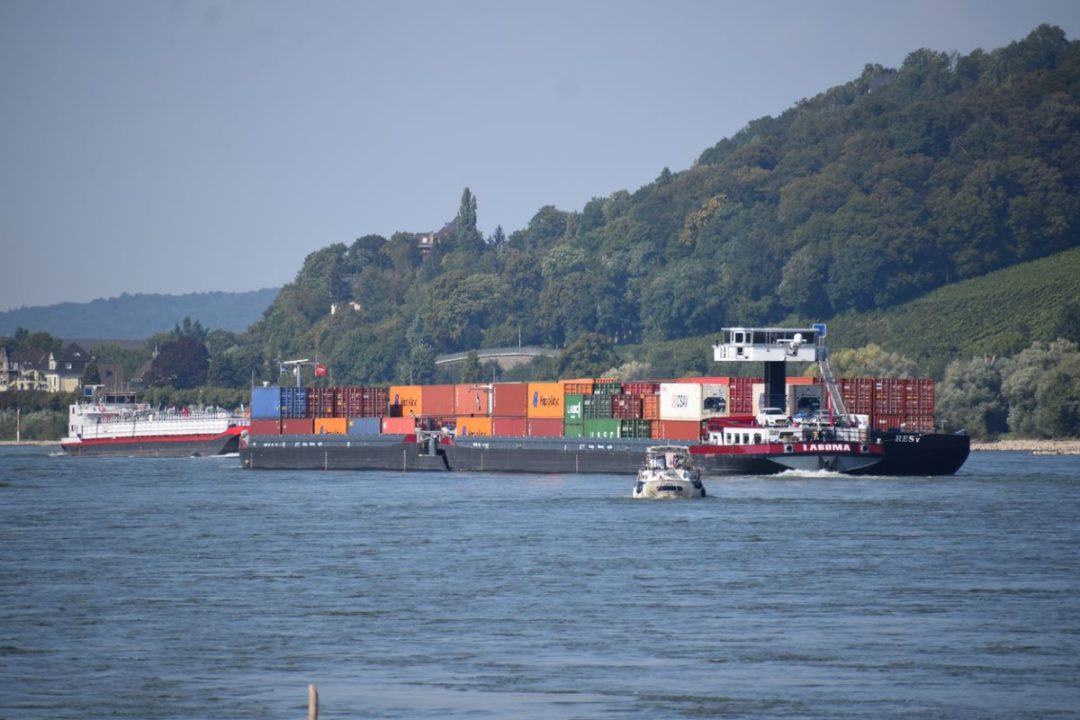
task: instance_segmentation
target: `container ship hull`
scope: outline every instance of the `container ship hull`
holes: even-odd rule
[[[571,474],[635,474],[643,461],[648,447],[657,441],[642,439],[596,440],[569,438],[486,437],[435,444],[418,443],[413,436],[384,436],[309,435],[305,436],[251,436],[241,443],[240,456],[243,467],[255,469],[377,470]],[[884,475],[953,475],[968,457],[969,443],[967,436],[922,435],[921,442],[821,443],[768,444],[734,447],[699,444],[689,445],[696,464],[707,476],[766,475],[792,471],[824,471],[851,474]]]
[[[234,427],[224,432],[195,435],[176,435],[99,438],[61,442],[61,447],[67,454],[85,456],[171,457],[211,456],[238,453],[240,427]]]

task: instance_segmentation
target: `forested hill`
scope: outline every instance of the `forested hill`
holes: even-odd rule
[[[1080,245],[1080,45],[1055,27],[1043,26],[1004,48],[961,55],[924,49],[913,51],[898,70],[869,64],[854,80],[797,103],[778,117],[760,118],[703,152],[693,167],[676,173],[664,168],[655,181],[635,191],[594,199],[574,213],[544,206],[524,229],[483,238],[475,226],[482,201],[465,191],[456,218],[439,235],[435,250],[424,258],[413,235],[369,236],[314,252],[249,336],[267,360],[295,352],[319,352],[346,383],[428,378],[434,353],[525,343],[560,347],[589,331],[632,343],[705,334],[729,324],[775,323],[887,308],[951,283]]]
[[[149,294],[123,294],[116,298],[99,299],[84,303],[63,303],[47,306],[23,308],[0,312],[0,335],[12,335],[20,327],[64,338],[104,338],[120,340],[143,340],[157,333],[168,331],[185,318],[199,321],[204,327],[232,331],[242,331],[258,320],[275,299],[279,289],[272,288],[240,293],[212,292],[177,295]]]

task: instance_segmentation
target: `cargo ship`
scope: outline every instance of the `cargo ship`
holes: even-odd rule
[[[135,393],[123,391],[108,391],[99,386],[91,386],[84,389],[84,400],[69,406],[68,435],[60,441],[63,451],[72,455],[107,455],[161,457],[213,456],[238,452],[240,434],[247,428],[247,418],[222,410],[154,410],[149,405],[137,402]]]
[[[971,440],[965,435],[933,432],[933,379],[834,379],[829,365],[823,324],[807,328],[724,328],[722,342],[714,347],[714,361],[764,363],[765,377],[686,378],[669,382],[622,382],[606,379],[580,379],[555,382],[373,387],[301,387],[298,366],[296,387],[265,386],[253,389],[251,428],[240,437],[241,465],[254,469],[412,470],[516,473],[637,473],[650,447],[661,443],[686,445],[701,473],[709,476],[775,474],[790,471],[824,471],[855,475],[952,475],[967,460]],[[818,363],[820,378],[786,377],[786,365],[793,362]]]

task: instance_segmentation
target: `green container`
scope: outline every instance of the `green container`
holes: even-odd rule
[[[608,396],[621,394],[622,385],[619,383],[595,383],[593,393],[595,395],[604,395]]]
[[[586,419],[584,422],[584,437],[592,439],[617,439],[619,436],[621,421],[616,419]]]
[[[568,438],[580,438],[584,437],[584,428],[581,422],[574,424],[566,423],[564,424],[563,437]]]
[[[568,425],[572,424],[580,426],[583,420],[583,396],[580,394],[569,394],[565,396],[564,405],[564,423]]]
[[[619,437],[628,438],[644,438],[646,439],[651,437],[651,421],[647,420],[631,419],[633,420],[622,420],[620,426],[619,433]]]
[[[582,410],[584,419],[606,419],[612,417],[612,399],[610,395],[600,395],[595,394],[582,396]]]

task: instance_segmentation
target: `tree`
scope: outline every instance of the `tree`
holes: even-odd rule
[[[946,427],[954,430],[965,429],[972,437],[983,438],[1007,431],[1007,406],[1001,394],[1002,381],[1000,365],[994,357],[984,358],[973,358],[968,361],[955,360],[947,366],[943,381],[938,384],[936,392],[936,408],[938,418],[944,422]]]
[[[1076,410],[1074,403],[1080,395],[1080,352],[1076,343],[1066,340],[1056,340],[1050,343],[1035,342],[1013,359],[1003,371],[1002,393],[1008,401],[1008,423],[1011,430],[1022,435],[1050,437],[1077,433],[1075,424]]]
[[[606,370],[620,364],[620,360],[614,349],[614,344],[610,338],[596,333],[584,333],[560,354],[556,360],[556,368],[560,377],[598,377]]]
[[[837,375],[852,377],[880,377],[911,378],[917,373],[917,366],[912,360],[898,353],[885,351],[874,342],[859,348],[846,348],[830,354],[830,361]]]
[[[1072,301],[1063,306],[1059,311],[1051,335],[1054,338],[1062,338],[1080,344],[1080,302],[1076,301]]]
[[[483,381],[483,370],[479,362],[477,351],[469,351],[462,366],[461,373],[461,383],[474,383]]]
[[[97,363],[95,359],[91,359],[87,364],[82,375],[80,383],[84,387],[100,384],[101,383],[101,379]]]
[[[195,388],[205,383],[208,373],[210,356],[203,342],[191,336],[186,336],[168,343],[161,347],[158,355],[153,361],[146,377],[147,384],[158,386],[170,386],[180,389]]]

